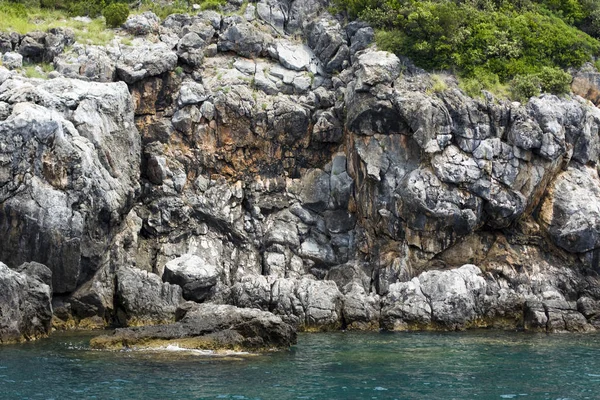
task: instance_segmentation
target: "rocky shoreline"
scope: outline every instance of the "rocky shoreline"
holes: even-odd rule
[[[192,346],[232,349],[286,347],[295,341],[295,330],[458,330],[472,328],[520,329],[547,332],[600,330],[600,182],[597,166],[600,150],[600,110],[583,97],[542,95],[522,104],[492,98],[472,99],[459,90],[453,76],[433,76],[373,46],[374,30],[359,21],[344,25],[327,12],[327,0],[296,1],[262,0],[228,16],[209,11],[160,19],[150,13],[131,16],[121,31],[136,36],[128,46],[116,40],[105,46],[75,43],[68,29],[22,35],[0,33],[4,64],[0,69],[0,233],[0,319],[0,343],[36,339],[55,329],[122,327],[115,335],[98,339],[97,347],[116,347],[130,343],[200,337]],[[599,74],[584,70],[575,76],[573,91],[593,101]],[[20,60],[54,64],[48,80],[26,78],[18,71]]]

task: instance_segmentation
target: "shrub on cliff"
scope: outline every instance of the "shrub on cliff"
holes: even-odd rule
[[[352,17],[358,17],[367,21],[377,29],[376,39],[380,48],[410,57],[418,66],[431,70],[452,70],[468,81],[484,76],[484,81],[495,85],[495,75],[501,83],[511,82],[518,75],[517,84],[530,75],[532,81],[543,78],[547,72],[572,67],[578,67],[600,53],[600,42],[577,28],[577,24],[583,24],[586,20],[592,27],[594,20],[582,1],[600,5],[598,0],[435,0],[423,1],[401,0],[335,0],[338,7]],[[541,91],[564,92],[564,84],[540,85]],[[562,74],[559,81],[564,82],[565,78]]]
[[[112,27],[118,27],[125,23],[129,14],[129,8],[126,4],[120,3],[114,3],[107,6],[102,12],[103,16],[105,17],[107,26]]]

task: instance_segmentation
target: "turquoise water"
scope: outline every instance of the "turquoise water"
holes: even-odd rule
[[[0,347],[0,399],[472,399],[600,399],[600,335],[540,335],[484,331],[461,333],[341,333],[300,335],[298,345],[289,351],[258,356],[215,357],[177,352],[113,352],[91,351],[87,347],[90,335],[59,334],[47,340],[20,345]]]

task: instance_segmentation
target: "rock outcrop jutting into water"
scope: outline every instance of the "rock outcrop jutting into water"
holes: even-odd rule
[[[105,46],[74,44],[68,30],[20,36],[6,44],[0,34],[0,50],[16,52],[33,61],[51,60],[56,70],[50,80],[30,79],[0,66],[0,260],[13,269],[27,262],[41,263],[51,270],[53,324],[59,328],[174,324],[116,332],[121,342],[146,334],[159,340],[204,335],[209,331],[195,325],[193,315],[230,315],[243,326],[249,317],[260,319],[224,334],[237,346],[263,347],[287,345],[295,340],[286,323],[303,330],[367,329],[462,329],[474,327],[521,328],[537,331],[590,331],[600,328],[600,180],[596,166],[600,155],[600,110],[582,97],[541,95],[524,104],[466,97],[451,76],[435,77],[372,45],[373,29],[357,21],[344,26],[327,12],[327,0],[262,0],[226,17],[210,10],[194,15],[172,15],[161,22],[151,13],[132,16],[123,28],[138,36],[127,46],[116,40]],[[28,274],[0,266],[0,310],[18,300],[21,314],[0,314],[0,338],[35,337],[49,330],[49,286]],[[264,340],[265,326],[276,327],[272,339]],[[36,323],[22,323],[34,307]],[[438,79],[445,79],[445,89],[435,89]],[[19,297],[4,295],[18,289]]]

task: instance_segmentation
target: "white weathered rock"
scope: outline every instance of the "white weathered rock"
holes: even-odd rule
[[[163,279],[167,282],[181,286],[183,290],[184,299],[199,302],[204,301],[209,294],[212,288],[217,284],[222,273],[221,267],[208,260],[198,256],[187,254],[170,261],[165,265]]]
[[[12,70],[17,69],[19,69],[23,67],[23,57],[21,54],[12,52],[8,52],[2,55],[2,65],[7,68]]]

